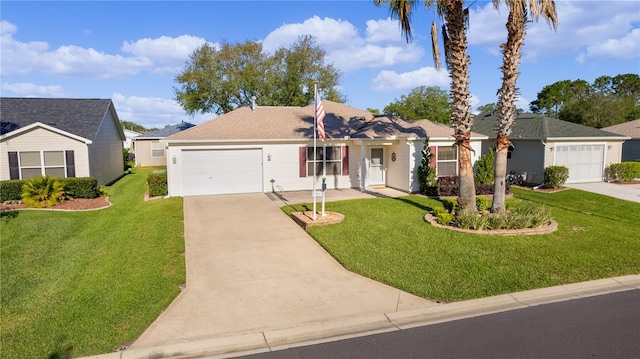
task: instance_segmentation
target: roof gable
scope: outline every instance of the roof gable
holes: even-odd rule
[[[7,133],[0,135],[0,139],[4,139],[9,137],[13,137],[30,131],[37,128],[41,128],[73,139],[82,142],[86,144],[91,144],[92,140],[78,136],[72,133],[67,132],[51,126],[38,122],[29,125]]]
[[[534,139],[573,138],[622,138],[619,135],[598,129],[557,119],[536,114],[527,113],[518,115],[516,119],[513,131],[509,138]],[[497,130],[497,115],[489,113],[475,116],[473,128],[477,131],[490,137],[495,139]]]
[[[168,137],[167,140],[267,140],[313,139],[314,131],[314,115],[315,105],[311,104],[304,107],[257,106],[254,110],[248,107],[242,107],[189,129]],[[422,138],[426,136],[447,138],[453,136],[453,131],[451,127],[426,120],[414,121],[409,121],[393,116],[377,116],[370,112],[361,110],[339,103],[323,99],[322,103],[325,111],[324,126],[327,139],[358,138]],[[476,137],[481,135],[474,133]]]
[[[0,100],[0,123],[1,134],[5,135],[9,133],[36,123],[40,123],[65,132],[90,140],[94,139],[107,112],[111,110],[114,118],[117,123],[117,127],[122,129],[110,99],[71,99],[49,98],[2,98]]]

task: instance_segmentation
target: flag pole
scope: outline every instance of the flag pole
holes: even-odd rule
[[[317,138],[316,140],[317,120],[317,81],[314,81],[314,112],[313,135],[313,189],[312,193],[313,201],[313,220],[316,221],[316,171],[317,161],[316,154]]]

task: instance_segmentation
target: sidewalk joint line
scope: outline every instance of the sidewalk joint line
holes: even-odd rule
[[[398,312],[400,300],[401,294],[401,290],[398,290],[398,294],[396,306],[395,311]]]
[[[509,296],[513,299],[518,303],[523,305],[527,307],[532,307],[532,305],[525,303],[521,301],[520,301],[516,298],[510,293]]]
[[[259,332],[262,334],[264,342],[267,347],[270,353],[271,352],[273,351],[270,345],[269,344],[264,331]]]
[[[390,324],[394,326],[397,330],[401,331],[403,329],[401,328],[394,323],[393,322],[390,318],[389,318],[387,313],[384,313],[385,318],[387,319]]]

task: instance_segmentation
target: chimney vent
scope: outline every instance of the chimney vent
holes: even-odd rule
[[[252,112],[255,112],[256,108],[256,96],[252,96],[251,99],[251,108]]]

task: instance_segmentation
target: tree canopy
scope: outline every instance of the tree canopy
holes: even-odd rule
[[[156,130],[155,128],[149,129],[148,129],[143,126],[133,122],[127,121],[120,121],[123,128],[126,129],[141,133],[144,133]]]
[[[206,43],[192,53],[182,72],[176,75],[175,82],[180,85],[174,88],[176,101],[190,114],[200,112],[222,114],[243,106],[251,106],[253,96],[259,105],[282,106],[306,106],[314,100],[314,81],[316,81],[320,98],[344,103],[345,97],[336,89],[341,73],[331,65],[325,63],[325,51],[316,45],[314,36],[306,35],[300,37],[290,48],[281,48],[272,53],[265,52],[261,43],[253,41],[235,44],[224,43],[218,47]]]
[[[601,128],[640,118],[640,77],[636,74],[622,74],[614,77],[608,76],[600,76],[591,84],[583,80],[564,80],[546,86],[539,92],[536,100],[531,103],[530,108],[533,112],[592,127]]]
[[[431,87],[422,86],[412,89],[408,95],[402,95],[400,99],[387,105],[382,112],[399,116],[403,118],[412,120],[427,119],[435,122],[444,123],[450,123],[451,117],[451,110],[448,92],[437,87]]]

